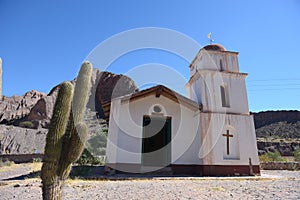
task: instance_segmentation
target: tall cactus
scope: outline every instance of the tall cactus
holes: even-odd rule
[[[2,60],[0,56],[0,100],[2,100]]]
[[[77,124],[82,123],[87,102],[88,102],[90,82],[90,79],[92,71],[92,67],[90,63],[86,61],[82,66],[76,81],[72,106],[71,111],[70,118],[64,140],[63,145],[63,150],[64,154],[61,157],[60,165],[59,174],[63,179],[67,178],[71,168],[71,163],[75,162],[80,156],[84,148],[84,143],[87,137],[87,133],[84,131],[80,132],[77,128]],[[73,147],[76,146],[76,149],[69,147]]]
[[[47,136],[42,169],[41,176],[43,184],[43,199],[61,199],[61,188],[62,184],[57,174],[57,168],[59,163],[60,155],[61,157],[62,142],[65,132],[70,112],[71,102],[73,94],[73,85],[69,82],[65,82],[60,85],[60,87],[54,108],[49,130]]]
[[[80,71],[77,78],[73,95],[73,86],[67,82],[61,84],[56,102],[54,108],[53,115],[51,120],[46,142],[44,159],[43,163],[41,176],[43,185],[43,200],[60,200],[62,196],[61,190],[63,182],[69,175],[72,163],[76,161],[80,156],[84,148],[84,143],[88,134],[88,130],[87,126],[83,121],[83,117],[88,99],[89,95],[90,81],[92,70],[92,64],[86,61],[81,67]]]

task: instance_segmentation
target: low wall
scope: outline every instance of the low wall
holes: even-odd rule
[[[300,162],[267,162],[263,163],[260,163],[260,168],[264,170],[300,170]]]
[[[1,156],[0,154],[0,159],[2,159],[2,161],[6,161],[6,160],[15,162],[16,163],[24,163],[33,162],[34,159],[43,159],[43,154],[2,154]]]

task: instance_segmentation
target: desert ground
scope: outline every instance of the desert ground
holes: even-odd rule
[[[63,199],[143,199],[213,199],[300,199],[300,171],[292,171],[262,170],[261,176],[251,177],[183,177],[127,178],[120,180],[106,179],[108,180],[85,180],[77,178],[67,180],[63,189]],[[38,176],[32,178],[27,174],[34,174],[40,170],[41,163],[30,163],[28,164],[14,164],[10,166],[5,166],[0,168],[0,200],[21,199],[27,199],[34,200],[42,199],[41,180]]]

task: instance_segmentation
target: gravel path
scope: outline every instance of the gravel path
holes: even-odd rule
[[[63,189],[63,199],[126,199],[178,199],[182,200],[187,199],[300,199],[300,171],[262,171],[262,177],[243,177],[205,178],[201,177],[183,178],[157,178],[145,180],[101,181],[68,180]],[[26,199],[30,200],[41,199],[41,180],[37,178],[32,179],[5,181],[0,181],[0,199]]]

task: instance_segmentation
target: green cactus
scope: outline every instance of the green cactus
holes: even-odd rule
[[[43,199],[52,200],[57,200],[61,199],[61,189],[63,182],[69,175],[71,168],[71,164],[79,158],[84,148],[84,144],[88,134],[88,130],[87,126],[83,121],[83,117],[88,99],[89,95],[91,72],[92,74],[92,64],[86,61],[81,67],[80,71],[76,80],[76,83],[73,96],[73,86],[69,83],[64,83],[61,85],[55,105],[46,142],[44,159],[43,163],[41,176],[43,184]],[[66,87],[72,91],[66,92]],[[67,104],[65,99],[69,99],[69,103]]]
[[[44,154],[43,164],[41,172],[41,176],[43,184],[43,199],[61,199],[61,192],[56,192],[61,190],[61,182],[57,174],[57,169],[61,153],[63,136],[64,136],[69,116],[71,104],[73,93],[73,85],[69,82],[63,82],[60,86],[56,102],[54,107],[53,114],[50,124],[50,127],[47,136],[46,140],[46,144]]]
[[[77,128],[76,129],[77,124],[82,123],[85,110],[89,95],[90,79],[92,71],[92,67],[89,62],[85,62],[82,66],[76,81],[72,106],[71,111],[70,118],[64,140],[63,145],[63,150],[64,154],[61,156],[60,167],[58,173],[61,177],[63,179],[67,178],[71,168],[71,164],[77,160],[80,156],[84,148],[84,143],[87,137],[87,133],[83,132],[79,132]],[[69,147],[74,147],[75,145],[78,149],[71,148]],[[75,151],[80,150],[80,154]],[[72,157],[75,156],[75,158]]]

